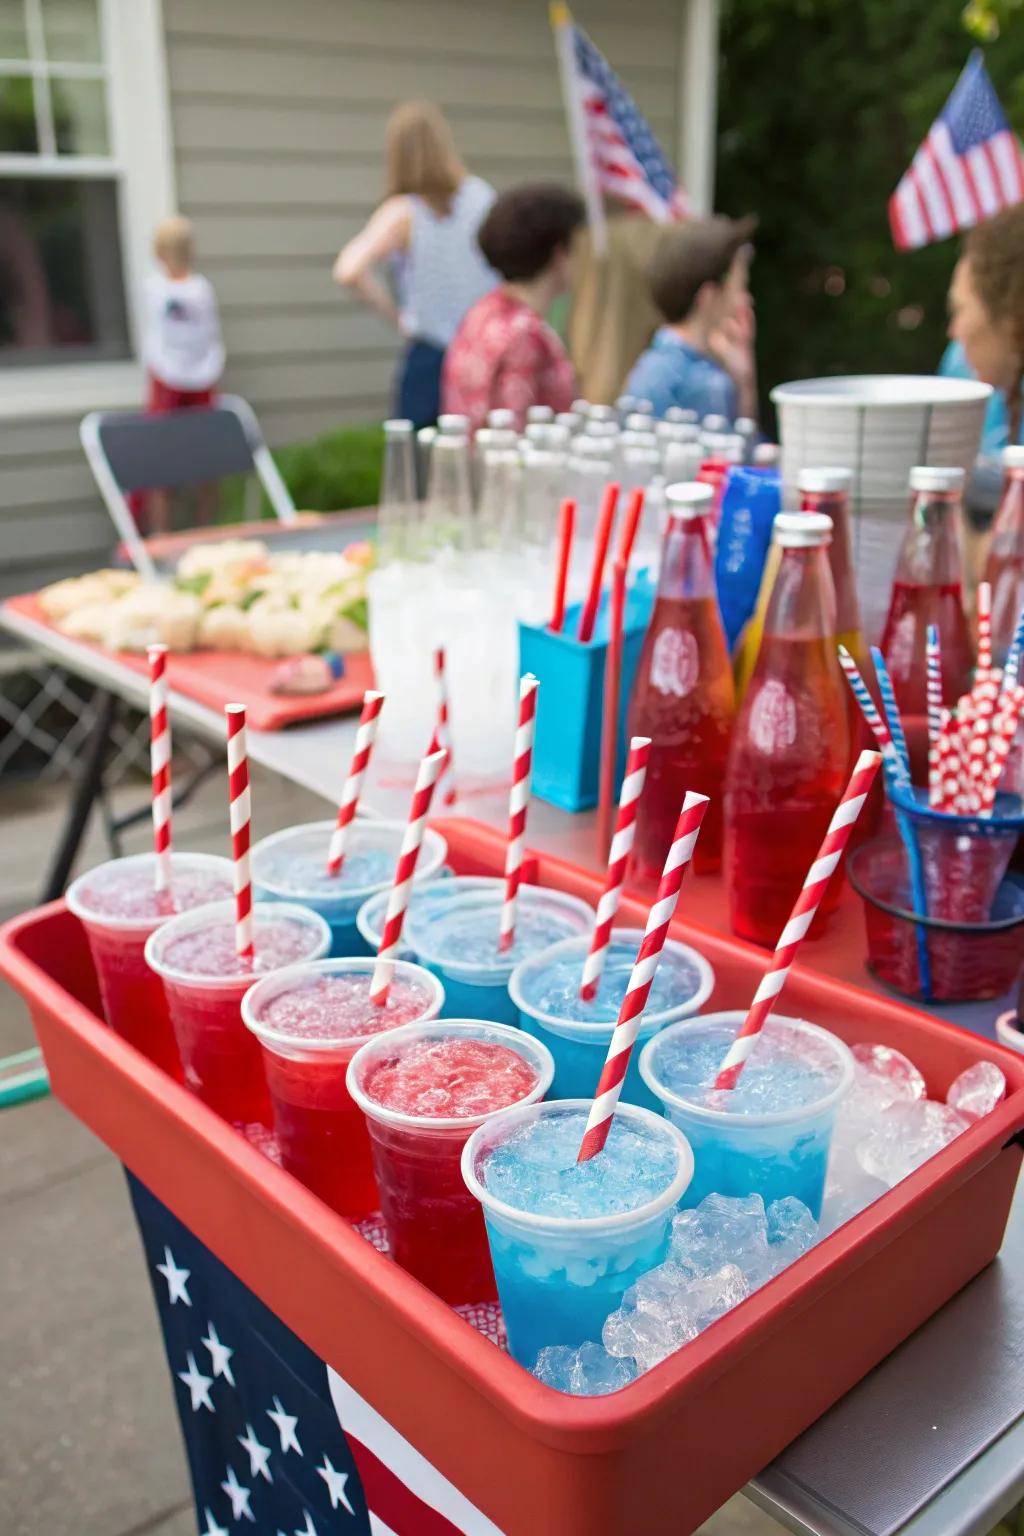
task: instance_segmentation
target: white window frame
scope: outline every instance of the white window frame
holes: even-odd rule
[[[166,63],[162,0],[100,0],[104,63],[107,71],[111,157],[0,155],[0,179],[7,175],[113,176],[119,183],[121,253],[132,358],[122,361],[73,362],[23,367],[0,367],[0,422],[83,413],[91,409],[131,408],[142,402],[144,373],[140,360],[145,280],[152,267],[151,244],[154,226],[176,209],[174,165]]]

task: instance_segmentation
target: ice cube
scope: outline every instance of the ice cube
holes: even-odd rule
[[[785,1197],[770,1204],[766,1211],[769,1252],[770,1259],[773,1265],[773,1273],[777,1273],[808,1251],[819,1238],[818,1224],[811,1212],[803,1203],[794,1197]]]
[[[947,1145],[969,1125],[967,1118],[945,1104],[929,1100],[918,1100],[913,1102],[895,1103],[880,1117],[877,1127],[858,1148],[858,1158],[863,1171],[892,1187]]]
[[[885,1045],[860,1043],[850,1047],[858,1068],[850,1098],[869,1096],[880,1109],[898,1101],[910,1101],[924,1099],[926,1092],[924,1078],[911,1061],[902,1053]]]
[[[679,1267],[669,1262],[642,1277],[627,1291],[619,1308],[606,1319],[603,1331],[603,1342],[610,1355],[634,1360],[640,1371],[648,1370],[683,1344],[690,1341],[749,1294],[750,1288],[744,1276],[735,1264],[726,1264],[712,1273],[683,1278]],[[667,1269],[676,1271],[670,1278],[658,1272]]]
[[[982,1061],[975,1064],[960,1074],[951,1085],[946,1097],[947,1104],[971,1121],[978,1119],[992,1111],[1006,1094],[1006,1080],[1004,1074],[994,1063]]]
[[[844,1177],[827,1190],[820,1217],[819,1230],[822,1238],[830,1234],[857,1215],[875,1200],[888,1191],[889,1186],[881,1180],[864,1172],[857,1163],[844,1172]]]
[[[628,1359],[613,1357],[600,1344],[588,1341],[575,1349],[565,1346],[545,1347],[539,1354],[532,1372],[540,1381],[564,1393],[575,1395],[602,1395],[616,1391],[632,1382],[638,1374],[634,1363]]]
[[[673,1220],[669,1253],[674,1261],[695,1276],[710,1273],[734,1261],[745,1272],[749,1266],[763,1264],[767,1257],[768,1234],[764,1203],[760,1194],[742,1198],[727,1197],[714,1193],[705,1197],[698,1207],[679,1213]]]

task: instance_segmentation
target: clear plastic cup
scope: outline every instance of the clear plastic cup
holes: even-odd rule
[[[245,993],[258,977],[285,965],[324,957],[330,944],[330,930],[325,920],[309,908],[291,903],[256,904],[253,909],[254,961],[243,961],[233,953],[234,901],[224,901],[205,906],[171,919],[151,935],[145,947],[145,960],[161,979],[182,1062],[185,1084],[204,1102],[233,1124],[273,1123],[260,1045],[242,1021],[241,1006]]]
[[[284,1167],[341,1215],[357,1220],[380,1208],[365,1118],[346,1086],[346,1068],[357,1050],[371,1037],[406,1024],[435,1019],[445,996],[440,981],[423,967],[399,961],[390,962],[392,981],[387,1003],[380,1008],[369,1001],[369,988],[376,962],[372,957],[319,960],[273,972],[250,987],[242,1001],[242,1020],[261,1043],[275,1129]],[[343,992],[344,1016],[331,1001]]]
[[[803,1021],[772,1015],[745,1066],[738,1088],[715,1093],[711,1087],[720,1063],[745,1018],[745,1012],[733,1010],[670,1026],[647,1043],[640,1055],[640,1073],[662,1106],[663,1113],[686,1134],[695,1155],[695,1173],[684,1204],[694,1206],[712,1191],[732,1198],[761,1193],[766,1204],[788,1196],[798,1198],[817,1217],[820,1213],[832,1133],[838,1106],[853,1082],[854,1060],[846,1044],[825,1030]],[[789,1109],[737,1112],[727,1107],[733,1095],[752,1091],[749,1075],[763,1069],[766,1046],[780,1059],[783,1089],[788,1079],[799,1102]],[[681,1059],[695,1051],[709,1099],[722,1100],[723,1108],[697,1102],[666,1085],[666,1067],[682,1048]],[[810,1071],[813,1081],[801,1084],[801,1073]],[[821,1075],[817,1088],[812,1077]]]
[[[482,1206],[511,1355],[529,1369],[543,1347],[600,1341],[604,1322],[638,1278],[665,1258],[671,1221],[693,1173],[693,1156],[686,1138],[670,1121],[637,1106],[619,1103],[606,1149],[590,1162],[602,1179],[608,1168],[596,1170],[599,1161],[610,1160],[616,1170],[647,1174],[650,1185],[656,1158],[665,1164],[663,1183],[632,1209],[613,1209],[609,1214],[566,1214],[565,1191],[559,1193],[560,1214],[535,1214],[498,1197],[488,1183],[490,1158],[536,1128],[532,1135],[567,1144],[565,1169],[573,1169],[592,1101],[575,1099],[519,1106],[494,1117],[471,1136],[463,1153],[462,1168],[466,1186]],[[586,1210],[601,1204],[599,1196],[585,1202]],[[530,1156],[520,1162],[529,1178]],[[617,1142],[617,1134],[628,1135],[629,1140]]]
[[[146,942],[155,929],[180,912],[231,894],[233,887],[231,862],[215,855],[172,852],[172,890],[161,899],[155,891],[156,854],[146,853],[108,861],[77,878],[66,893],[67,906],[85,928],[97,976],[105,1017],[111,1028],[179,1082],[182,1076],[181,1063],[162,984],[145,961]]]
[[[319,913],[331,927],[331,957],[359,956],[370,953],[357,928],[357,915],[364,902],[375,893],[390,888],[406,828],[405,822],[357,820],[350,828],[345,859],[338,877],[328,875],[326,867],[334,821],[308,823],[283,830],[259,841],[252,849],[252,875],[257,899],[299,902]],[[419,854],[415,878],[417,886],[432,880],[442,867],[448,850],[444,838],[428,827]]]
[[[394,1260],[452,1305],[494,1300],[496,1290],[480,1206],[462,1182],[462,1151],[471,1133],[508,1107],[510,1098],[484,1113],[459,1116],[420,1115],[389,1108],[368,1093],[374,1071],[429,1042],[454,1040],[472,1050],[482,1044],[499,1047],[516,1054],[532,1072],[532,1080],[515,1102],[531,1103],[543,1097],[554,1073],[551,1055],[544,1046],[518,1030],[480,1020],[465,1019],[404,1026],[368,1042],[354,1055],[348,1071],[348,1091],[366,1115],[382,1211]]]
[[[952,923],[985,923],[990,917],[993,904],[1024,826],[1024,803],[1017,795],[997,794],[991,815],[945,813],[929,807],[927,788],[892,786],[887,791],[893,806],[905,816],[916,837],[920,853],[928,916]]]
[[[436,905],[409,909],[404,928],[405,940],[419,962],[435,972],[444,983],[446,999],[442,1017],[487,1019],[506,1024],[517,1023],[517,1010],[509,994],[508,983],[514,969],[526,956],[559,940],[593,932],[595,910],[580,899],[561,892],[530,885],[520,886],[514,945],[504,954],[498,950],[499,919],[504,897],[504,882],[499,878],[465,887],[457,876],[445,886],[459,888]]]
[[[521,1027],[549,1046],[556,1064],[551,1096],[554,1100],[594,1096],[622,1001],[643,936],[641,929],[614,928],[597,997],[588,1004],[579,998],[579,980],[590,945],[589,937],[568,938],[520,962],[509,980],[509,991]],[[691,947],[669,938],[665,945],[622,1088],[621,1099],[659,1113],[660,1105],[641,1079],[638,1067],[639,1047],[665,1026],[697,1013],[713,991],[715,977],[709,962]]]

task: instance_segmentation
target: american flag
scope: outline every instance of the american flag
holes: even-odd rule
[[[337,1373],[329,1368],[136,1179],[128,1177],[159,1313],[191,1473],[200,1536],[432,1536],[502,1536],[500,1530]]]
[[[577,111],[582,118],[589,172],[600,191],[662,223],[678,219],[690,211],[674,171],[642,114],[602,54],[561,6],[552,8],[556,34],[563,31],[570,36],[572,44],[563,81],[570,117]]]
[[[979,51],[969,59],[940,114],[889,201],[889,217],[895,246],[901,249],[921,247],[967,228],[1024,199],[1024,157],[1017,137],[1010,128]]]

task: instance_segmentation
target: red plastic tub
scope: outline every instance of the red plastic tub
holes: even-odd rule
[[[1010,1085],[1006,1101],[882,1199],[638,1382],[607,1398],[571,1399],[541,1385],[179,1086],[102,1024],[85,936],[62,902],[16,919],[0,932],[0,969],[28,1002],[57,1095],[110,1146],[135,1174],[298,1335],[509,1536],[631,1536],[689,1532],[995,1256],[1000,1245],[1022,1154],[1016,1138],[1024,1123],[1024,1058],[891,1001],[794,967],[786,1009],[826,1025],[849,1041],[883,1040],[905,1051],[923,1068],[931,1094],[942,1095],[956,1074],[980,1058],[998,1060]],[[676,935],[705,952],[719,975],[711,1007],[728,1008],[746,1003],[766,960],[762,952],[694,924],[675,923]],[[471,822],[445,821],[451,861],[461,873],[496,873],[503,859],[501,837]],[[597,901],[600,878],[542,855],[529,870],[540,882]],[[643,906],[627,898],[621,921],[642,923]]]

